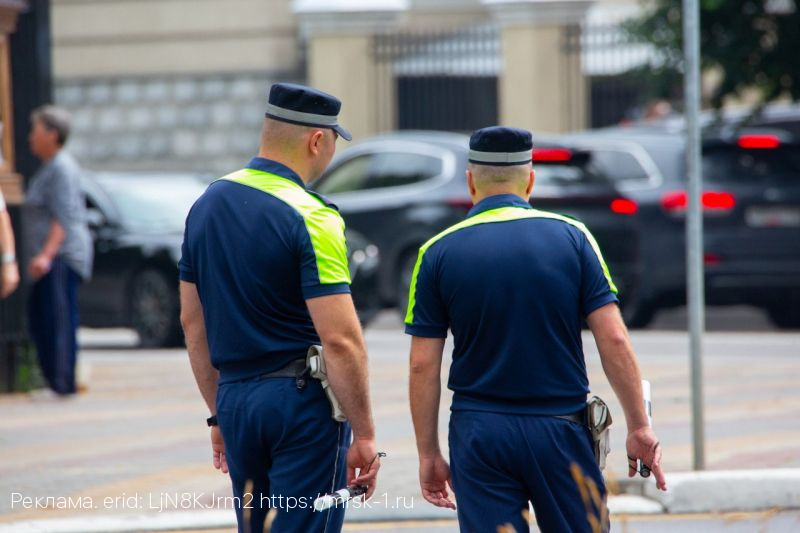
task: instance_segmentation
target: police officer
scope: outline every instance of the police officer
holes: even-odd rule
[[[527,508],[532,501],[539,527],[546,532],[591,531],[588,514],[603,517],[605,486],[593,453],[591,438],[583,422],[589,389],[581,342],[581,323],[585,317],[595,337],[607,375],[624,409],[628,428],[629,475],[634,475],[638,458],[651,467],[661,489],[667,488],[660,466],[660,450],[644,410],[639,369],[617,306],[616,290],[596,242],[584,225],[570,218],[532,209],[528,202],[534,181],[531,133],[515,128],[493,127],[477,130],[471,137],[467,181],[474,205],[467,218],[422,245],[412,277],[405,331],[412,336],[410,363],[410,398],[420,463],[420,482],[424,498],[435,505],[456,509],[447,486],[456,494],[461,531],[484,532],[509,524],[519,532],[528,531]],[[453,392],[449,433],[450,466],[440,451],[437,428],[442,352],[449,327],[455,340],[448,386]],[[600,501],[583,501],[573,466],[579,467],[581,483],[597,485]]]
[[[259,152],[245,168],[213,182],[188,214],[180,264],[181,313],[191,365],[200,390],[209,409],[214,467],[231,474],[239,531],[262,532],[269,509],[275,509],[272,531],[340,531],[345,514],[341,507],[314,513],[313,498],[355,482],[368,485],[367,498],[374,492],[378,465],[368,390],[366,350],[351,296],[343,221],[334,205],[305,188],[308,183],[320,176],[334,155],[337,136],[350,140],[350,134],[337,123],[341,102],[335,97],[311,88],[290,84],[274,84],[270,91]],[[309,346],[322,343],[330,384],[350,422],[336,422],[319,381],[308,378],[305,359]]]

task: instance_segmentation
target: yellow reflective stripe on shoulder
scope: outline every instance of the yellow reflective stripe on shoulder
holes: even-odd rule
[[[246,185],[271,195],[295,209],[303,218],[315,254],[320,284],[351,283],[350,279],[344,230],[344,222],[338,211],[327,206],[323,201],[307,192],[295,182],[277,175],[253,169],[244,169],[220,178]]]
[[[548,218],[562,221],[576,227],[585,235],[598,259],[611,291],[616,294],[618,291],[612,279],[597,242],[583,223],[565,216],[534,209],[528,209],[517,207],[502,207],[482,212],[450,227],[430,239],[420,248],[418,258],[413,271],[409,292],[408,306],[405,320],[406,324],[413,324],[416,287],[419,270],[425,253],[435,242],[448,235],[461,229],[485,223],[492,223],[509,221],[528,218]]]
[[[594,237],[584,224],[574,219],[564,216],[534,209],[532,211],[534,217],[549,218],[563,221],[579,229],[586,237],[597,257],[609,286],[612,293],[617,294],[618,290],[612,279],[610,272],[601,252],[600,248]]]
[[[433,244],[442,238],[461,229],[484,223],[508,221],[523,218],[525,214],[530,212],[530,210],[513,207],[503,207],[485,211],[464,220],[446,229],[429,240],[420,247],[418,258],[413,271],[409,290],[408,307],[404,323],[413,324],[413,310],[416,303],[415,293],[418,275],[424,254]]]

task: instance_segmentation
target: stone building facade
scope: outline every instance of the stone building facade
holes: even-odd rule
[[[564,131],[585,126],[586,105],[579,59],[565,56],[559,35],[566,27],[577,27],[593,4],[592,0],[52,0],[53,59],[57,102],[73,112],[75,128],[70,148],[87,167],[96,169],[193,171],[215,175],[242,165],[255,151],[268,87],[275,81],[304,81],[341,96],[344,103],[342,120],[358,138],[397,127],[397,96],[394,92],[392,65],[375,61],[374,35],[381,33],[494,24],[498,29],[497,85],[498,119],[504,123],[545,131]],[[633,0],[597,0],[601,7],[631,4]],[[578,80],[564,91],[564,79]],[[552,102],[547,106],[535,105],[542,101]],[[552,69],[553,76],[541,75]]]
[[[74,133],[69,147],[89,169],[176,170],[217,174],[242,165],[256,149],[268,86],[275,81],[305,79],[296,22],[288,0],[52,0],[52,27],[55,100],[73,113]]]

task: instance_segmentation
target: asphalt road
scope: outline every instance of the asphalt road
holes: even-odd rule
[[[12,522],[27,520],[81,520],[85,517],[140,515],[155,511],[118,505],[108,509],[27,509],[11,503],[11,495],[89,498],[94,502],[134,493],[145,498],[178,493],[202,494],[202,504],[209,504],[212,495],[229,495],[229,480],[211,469],[204,407],[192,378],[184,350],[137,350],[131,331],[81,331],[81,361],[89,383],[88,392],[68,401],[33,401],[26,394],[0,397],[3,426],[0,435],[0,528]],[[729,331],[709,332],[704,343],[707,464],[710,469],[800,467],[800,388],[796,387],[800,369],[800,333],[773,332],[761,317],[741,313],[723,321]],[[350,531],[455,531],[454,521],[430,522],[429,506],[420,498],[416,476],[416,459],[406,391],[408,339],[402,334],[397,315],[383,315],[366,333],[371,363],[371,384],[380,447],[390,453],[383,465],[377,494],[414,503],[402,516],[380,509],[369,516],[378,524],[349,523]],[[653,383],[655,427],[664,446],[664,467],[669,473],[692,468],[687,340],[685,332],[669,330],[660,317],[656,329],[632,333],[644,373]],[[800,513],[779,514],[615,517],[615,531],[799,531]],[[612,453],[606,473],[611,490],[625,469],[623,418],[604,377],[590,334],[583,339],[593,392],[609,400],[616,417],[612,435]],[[440,419],[444,444],[450,394],[444,393]]]

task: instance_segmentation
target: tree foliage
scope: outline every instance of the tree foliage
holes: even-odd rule
[[[700,0],[701,64],[703,68],[717,68],[723,77],[711,97],[711,104],[719,108],[727,95],[739,95],[746,89],[755,88],[761,92],[762,102],[766,103],[784,94],[789,94],[793,100],[800,100],[800,0]],[[659,62],[649,67],[654,78],[675,79],[675,74],[682,71],[683,51],[681,2],[677,0],[654,0],[643,16],[629,23],[626,28],[633,38],[654,44]]]

